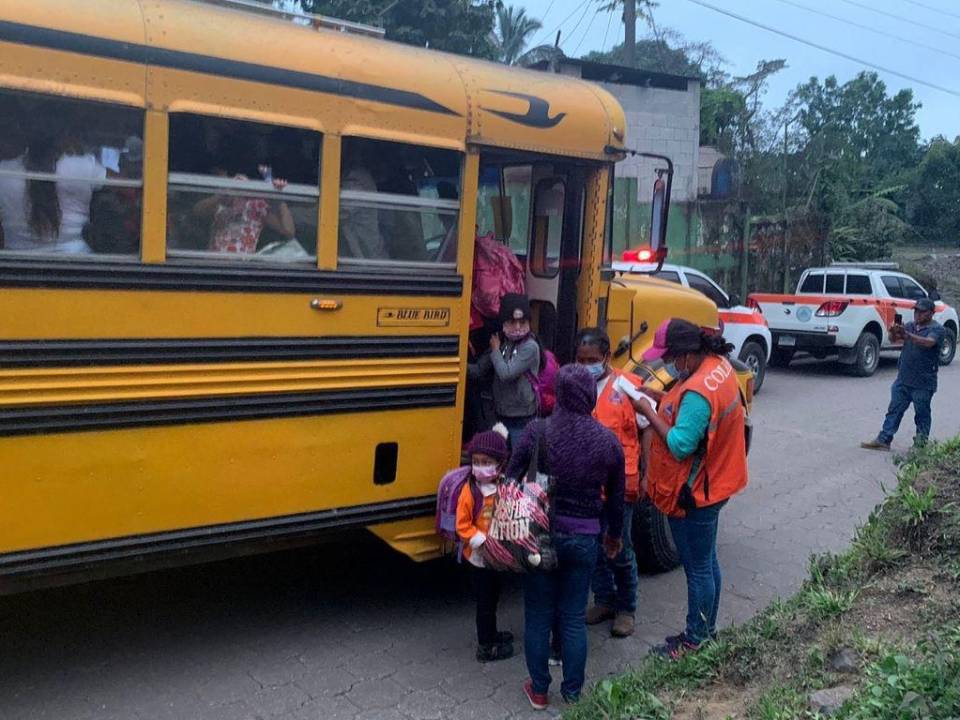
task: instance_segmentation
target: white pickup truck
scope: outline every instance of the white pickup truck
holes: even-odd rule
[[[925,289],[910,276],[898,271],[893,263],[871,263],[862,265],[838,264],[824,268],[812,268],[803,272],[794,295],[756,293],[750,295],[748,303],[760,309],[767,321],[773,338],[772,366],[788,366],[796,352],[806,352],[817,358],[836,356],[858,376],[870,376],[878,368],[880,350],[898,350],[901,346],[890,342],[888,330],[893,324],[912,320],[913,307],[917,299],[930,296]],[[958,331],[958,316],[955,309],[942,302],[934,295],[936,301],[935,320],[946,328],[946,338],[941,350],[940,361],[943,366],[949,364],[955,356]]]

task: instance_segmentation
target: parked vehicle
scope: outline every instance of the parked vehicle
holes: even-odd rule
[[[623,261],[614,263],[613,269],[622,274],[643,273],[699,291],[717,306],[719,319],[723,322],[723,336],[735,346],[731,355],[746,364],[754,373],[754,393],[759,392],[764,380],[766,368],[773,348],[771,333],[763,315],[757,308],[745,306],[735,294],[729,294],[705,273],[690,267],[668,264],[664,264],[658,272],[655,264],[643,262],[639,255],[642,251],[625,251]]]
[[[955,357],[958,328],[958,316],[956,310],[929,293],[913,277],[899,271],[894,263],[874,263],[854,264],[838,263],[829,267],[807,269],[802,275],[794,295],[758,293],[750,294],[748,302],[761,310],[769,325],[773,338],[772,366],[787,367],[797,352],[806,352],[817,358],[836,357],[856,375],[864,377],[872,375],[878,369],[880,350],[899,350],[901,345],[890,342],[888,331],[893,324],[910,321],[916,300],[927,296],[936,301],[935,320],[944,326],[947,332],[940,358],[941,365],[948,365]]]

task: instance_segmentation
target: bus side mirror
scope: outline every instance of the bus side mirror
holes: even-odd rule
[[[667,231],[672,168],[656,170],[658,177],[654,183],[651,210],[651,219],[649,245],[653,252],[655,261],[661,266],[667,256]]]

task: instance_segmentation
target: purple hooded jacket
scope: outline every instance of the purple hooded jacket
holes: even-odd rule
[[[596,382],[585,368],[572,364],[562,367],[556,377],[556,408],[546,424],[547,461],[541,467],[554,478],[554,530],[569,534],[600,534],[600,517],[605,513],[607,533],[611,538],[621,538],[623,524],[625,479],[623,450],[616,436],[591,417],[596,401]],[[525,430],[511,458],[506,475],[512,478],[522,477],[528,469],[539,422],[534,420]],[[602,500],[602,490],[607,500]]]

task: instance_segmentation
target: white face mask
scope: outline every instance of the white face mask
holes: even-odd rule
[[[483,497],[489,497],[497,493],[498,485],[494,482],[485,483],[481,482],[477,485]]]

